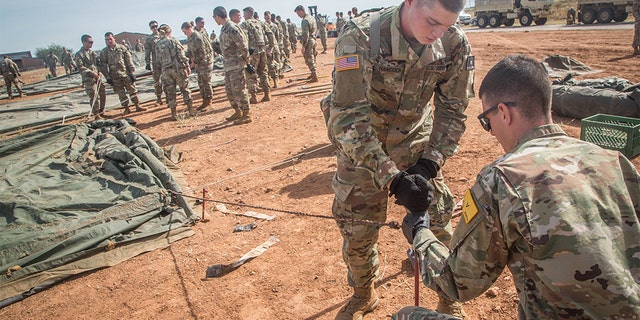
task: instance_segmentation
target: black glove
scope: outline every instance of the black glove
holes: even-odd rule
[[[109,85],[113,85],[113,80],[111,79],[107,79],[106,81]]]
[[[438,164],[431,160],[424,158],[420,158],[414,166],[410,167],[405,171],[411,174],[418,174],[428,180],[435,178],[440,168]]]
[[[136,80],[136,79],[135,75],[131,74],[130,76],[129,74],[129,80],[130,78],[131,82],[135,82]]]
[[[409,174],[406,172],[401,172],[395,176],[390,185],[390,196],[395,195],[396,199],[395,203],[403,206],[411,212],[423,212],[427,210],[433,198],[433,187],[423,176],[416,174]]]
[[[255,50],[251,48],[248,50],[250,55],[254,55],[252,54],[256,51]]]
[[[422,228],[430,228],[430,217],[427,211],[422,212],[409,212],[403,219],[401,228],[406,239],[408,240],[409,244],[413,244],[414,237],[417,231]]]
[[[150,64],[146,64],[145,69],[147,70],[151,70],[151,65]]]
[[[246,71],[250,74],[255,74],[256,72],[256,71],[255,67],[251,64],[247,64],[246,69]]]

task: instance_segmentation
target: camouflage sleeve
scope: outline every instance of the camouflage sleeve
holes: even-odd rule
[[[469,199],[473,199],[475,206],[478,210],[475,214],[471,211],[463,213],[451,239],[451,252],[443,243],[439,242],[431,230],[424,228],[418,231],[414,239],[414,245],[421,258],[421,271],[424,284],[437,292],[457,301],[467,301],[479,296],[495,282],[507,265],[509,254],[506,236],[503,231],[498,212],[503,209],[507,212],[513,212],[517,210],[522,210],[523,206],[515,192],[501,175],[494,175],[498,183],[490,188],[481,174],[465,199],[464,208]],[[498,195],[502,200],[498,209]]]
[[[245,34],[238,26],[234,26],[233,32],[231,32],[231,37],[232,41],[236,44],[239,52],[238,53],[241,58],[246,61],[247,61],[248,57],[249,57],[248,46],[248,42],[247,38]]]
[[[146,40],[144,44],[145,54],[145,60],[146,64],[151,64],[151,56],[153,48],[151,47],[152,45],[152,41],[148,38],[146,38]]]
[[[75,54],[75,62],[77,67],[80,74],[83,74],[88,77],[92,77],[95,75],[94,71],[89,68],[86,67],[83,60],[80,52],[79,52]]]
[[[186,56],[184,48],[180,42],[176,39],[174,38],[171,40],[175,43],[176,53],[176,57],[183,67],[186,68],[189,66],[189,60]],[[201,41],[203,39],[199,38],[200,42]]]
[[[367,81],[371,78],[367,46],[363,41],[357,28],[353,28],[339,37],[336,41],[336,61],[346,56],[357,59],[358,68],[341,70],[337,61],[334,67],[333,98],[327,123],[329,134],[339,150],[344,154],[349,157],[354,165],[370,172],[377,187],[382,190],[387,184],[399,171],[395,164],[385,152],[372,127],[370,121],[371,106],[366,97],[365,90],[368,86]]]
[[[265,23],[262,24],[265,35],[265,40],[267,40],[268,46],[269,48],[273,48],[276,44],[275,36],[274,35],[272,31]]]
[[[101,51],[101,52],[98,59],[99,63],[98,64],[98,68],[107,80],[111,79],[110,78],[108,67],[108,60],[106,50],[106,48]]]
[[[451,58],[453,63],[436,89],[434,97],[434,114],[433,127],[428,146],[425,150],[423,157],[434,161],[442,167],[446,159],[455,153],[459,145],[459,141],[466,128],[465,123],[466,117],[464,113],[469,103],[469,98],[474,96],[473,88],[474,64],[470,46],[464,33],[456,27],[452,27],[442,38],[442,42],[445,48],[450,48]]]
[[[135,67],[132,61],[131,53],[130,52],[126,47],[122,46],[122,50],[124,61],[126,68],[127,75],[133,75],[135,71]]]
[[[309,25],[306,19],[302,19],[301,25],[301,29],[300,40],[302,45],[305,47],[309,39]]]

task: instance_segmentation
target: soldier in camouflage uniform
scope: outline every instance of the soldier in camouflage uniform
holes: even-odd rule
[[[323,47],[323,52],[322,50],[321,54],[326,54],[327,46],[327,36],[326,21],[325,17],[318,13],[316,16],[316,22],[320,39]]]
[[[291,53],[289,37],[289,31],[286,23],[282,20],[280,16],[276,16],[276,22],[280,25],[282,32],[283,52],[285,53],[281,56],[283,57],[282,70],[286,68],[291,68],[290,60],[290,53]]]
[[[273,87],[276,88],[278,87],[277,82],[280,77],[282,65],[281,56],[282,38],[281,34],[280,25],[272,21],[272,14],[268,11],[264,11],[264,16],[265,20],[264,23],[268,28],[270,28],[273,35],[275,41],[275,45],[271,49],[267,51],[267,57],[269,69],[269,75],[273,81]]]
[[[213,14],[215,20],[217,24],[222,26],[219,37],[223,57],[225,76],[225,88],[227,96],[235,113],[226,119],[229,121],[234,121],[234,124],[242,124],[251,123],[249,99],[246,88],[246,79],[244,70],[249,61],[248,41],[244,33],[239,26],[228,19],[226,8],[219,6],[214,9]]]
[[[93,38],[86,34],[81,37],[82,46],[79,51],[75,53],[75,63],[82,78],[83,85],[87,94],[89,97],[93,115],[97,118],[102,118],[105,110],[106,100],[106,93],[105,86],[102,80],[101,74],[98,68],[100,64],[98,55],[92,50],[93,42]]]
[[[207,36],[205,38],[203,33],[195,31],[193,26],[189,23],[183,23],[182,28],[183,33],[187,36],[188,48],[189,55],[192,62],[190,66],[192,69],[197,67],[197,76],[198,84],[203,101],[197,110],[203,110],[211,104],[213,93],[211,84],[213,57],[213,51]]]
[[[315,35],[317,31],[316,22],[312,16],[306,13],[304,8],[302,5],[298,5],[294,11],[302,20],[301,23],[301,35],[300,33],[301,50],[306,64],[311,72],[311,74],[309,78],[310,82],[318,82],[316,70],[316,44]]]
[[[62,63],[65,69],[65,74],[69,74],[73,72],[76,68],[76,67],[74,63],[72,54],[67,48],[63,48],[63,51],[61,55]]]
[[[53,77],[57,77],[57,69],[56,71],[58,61],[60,60],[58,58],[51,50],[49,54],[44,58],[44,62],[47,67],[48,67],[50,72]]]
[[[209,35],[204,26],[205,24],[204,18],[200,17],[196,17],[195,22],[195,31],[196,31],[200,32],[203,36],[203,38],[211,48],[213,53],[213,42]]]
[[[454,197],[446,185],[440,169],[455,152],[465,128],[465,111],[473,91],[473,59],[470,46],[464,32],[455,25],[458,14],[464,6],[464,0],[416,0],[354,19],[345,26],[336,40],[333,91],[320,103],[327,122],[329,138],[337,148],[337,170],[332,184],[335,194],[332,211],[335,217],[386,222],[388,195],[395,195],[397,203],[409,208],[412,201],[429,210],[434,231],[443,242],[448,243],[452,230],[450,220],[455,204]],[[354,225],[341,221],[337,223],[343,237],[343,258],[348,267],[348,280],[355,293],[349,302],[339,313],[337,319],[357,319],[377,306],[378,299],[374,287],[374,281],[378,274],[379,262],[377,250],[378,227],[371,225]],[[460,304],[442,297],[437,311],[460,316],[464,315]],[[429,207],[424,205],[427,201],[419,186],[428,184],[427,180],[435,186],[435,199]]]
[[[635,17],[634,34],[633,43],[634,55],[640,55],[640,0],[634,0],[632,7],[632,12],[634,19]]]
[[[20,97],[24,96],[20,85],[20,81],[18,77],[21,75],[17,64],[13,61],[7,56],[4,56],[3,60],[0,63],[0,72],[4,78],[9,99],[12,99],[12,86],[15,85]]]
[[[155,47],[160,38],[158,31],[158,22],[154,20],[149,22],[149,26],[152,32],[151,34],[147,36],[144,46],[145,50],[145,54],[146,70],[152,71],[153,78],[154,82],[154,88],[157,99],[156,101],[156,105],[163,105],[162,96],[162,88],[161,77],[162,73],[160,61],[157,58],[155,50]]]
[[[478,90],[484,111],[478,117],[483,127],[495,137],[507,153],[480,171],[475,182],[464,198],[462,216],[453,235],[451,250],[437,240],[428,227],[428,215],[408,215],[403,222],[403,233],[420,254],[422,279],[427,286],[458,301],[466,301],[479,296],[494,283],[506,267],[510,269],[519,296],[518,313],[520,319],[639,319],[640,312],[640,175],[629,160],[617,151],[610,151],[566,135],[559,125],[553,124],[551,113],[552,90],[544,66],[534,59],[524,56],[507,56],[488,72]]]
[[[198,113],[193,109],[191,96],[191,92],[188,86],[188,77],[190,73],[189,61],[184,52],[184,48],[176,38],[172,37],[172,30],[168,25],[164,24],[159,27],[159,33],[161,38],[156,45],[156,56],[161,64],[162,72],[162,83],[168,105],[171,111],[171,120],[177,120],[177,111],[176,86],[178,86],[182,94],[183,100],[187,107],[190,116],[194,116]]]
[[[297,37],[298,35],[297,26],[293,23],[291,21],[288,17],[286,21],[291,49],[292,53],[296,53],[297,49]]]
[[[269,37],[267,34],[272,34],[271,29],[267,27],[261,22],[253,18],[254,10],[251,6],[243,9],[243,16],[245,20],[240,26],[245,32],[247,36],[250,55],[250,64],[255,67],[257,73],[247,73],[248,84],[248,88],[250,96],[250,103],[258,103],[256,96],[258,84],[258,78],[260,87],[264,93],[262,102],[270,101],[270,88],[267,70],[267,60],[266,51],[267,45],[273,46],[275,44],[268,41],[273,41],[273,36]]]
[[[336,12],[336,31],[339,33],[346,23],[346,21],[343,16],[343,13],[341,12]]]
[[[136,78],[134,74],[135,68],[132,62],[131,54],[128,48],[116,43],[116,39],[111,31],[104,34],[106,46],[102,51],[99,58],[100,62],[101,72],[105,76],[107,83],[113,86],[113,90],[118,96],[121,104],[124,108],[124,114],[132,113],[129,106],[129,99],[133,102],[137,111],[144,111],[148,109],[140,106],[135,83]]]

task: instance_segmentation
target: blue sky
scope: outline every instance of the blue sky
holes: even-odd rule
[[[127,0],[107,0],[103,1],[89,0],[68,0],[50,1],[38,0],[12,1],[4,0],[0,2],[2,8],[0,12],[0,54],[21,51],[30,51],[35,54],[35,48],[44,48],[53,43],[78,50],[81,45],[80,40],[81,34],[88,34],[94,37],[96,50],[104,47],[103,34],[108,31],[117,34],[124,31],[132,32],[149,33],[148,22],[152,19],[172,26],[174,38],[182,39],[186,38],[179,29],[183,22],[193,20],[198,16],[205,18],[205,28],[210,32],[213,28],[219,35],[219,29],[212,17],[213,8],[219,4],[229,10],[234,8],[241,9],[250,5],[261,14],[268,9],[284,19],[289,18],[299,26],[300,20],[292,10],[299,4],[304,6],[317,5],[319,13],[335,17],[335,11],[343,11],[347,17],[346,13],[353,5],[361,10],[369,8],[384,7],[400,4],[402,0],[381,0],[315,1],[309,2],[297,0],[255,1],[237,0],[233,1],[227,0],[210,1],[200,0],[183,1],[175,0]]]

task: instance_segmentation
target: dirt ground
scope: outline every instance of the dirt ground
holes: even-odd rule
[[[341,257],[341,238],[335,223],[331,220],[232,206],[227,207],[235,211],[255,211],[278,216],[272,222],[225,214],[211,210],[212,204],[208,202],[207,213],[211,220],[194,225],[195,236],[174,243],[167,248],[141,255],[115,266],[75,277],[31,297],[0,310],[0,318],[7,319],[332,319],[353,293],[346,281],[346,268]],[[326,93],[299,96],[278,94],[300,90],[307,69],[299,51],[292,58],[294,70],[281,80],[272,101],[252,106],[253,123],[240,126],[228,126],[223,119],[232,113],[228,102],[216,102],[212,109],[196,118],[170,122],[166,105],[133,115],[140,130],[163,146],[176,145],[183,155],[180,165],[191,188],[199,195],[205,185],[209,196],[213,199],[330,216],[333,196],[330,183],[336,167],[332,148],[328,142],[319,103]],[[630,56],[633,30],[574,30],[539,32],[535,31],[468,33],[476,59],[475,90],[491,66],[507,54],[522,53],[541,59],[550,54],[569,55],[596,69],[605,70],[589,78],[616,76],[640,83],[640,57]],[[387,319],[391,314],[414,301],[414,279],[406,255],[408,246],[400,231],[384,227],[380,233],[381,273],[376,285],[381,298],[378,308],[364,319]],[[459,200],[474,181],[478,171],[504,153],[497,141],[482,129],[476,119],[481,109],[479,98],[473,98],[468,108],[469,121],[459,150],[442,169],[448,185]],[[518,297],[509,271],[505,271],[490,292],[463,304],[469,319],[516,319]],[[272,234],[281,240],[262,255],[221,278],[203,280],[207,266],[234,262],[245,253],[267,240]],[[333,39],[329,39],[330,53],[318,55],[320,84],[330,84],[333,59]],[[555,116],[555,120],[572,136],[579,137],[581,121]],[[419,305],[435,309],[437,296],[421,285]],[[401,222],[405,210],[390,203],[388,220]],[[259,227],[249,232],[232,233],[235,224],[247,224],[255,221]],[[224,88],[215,88],[216,98],[224,95]],[[640,156],[632,161],[640,169]]]

